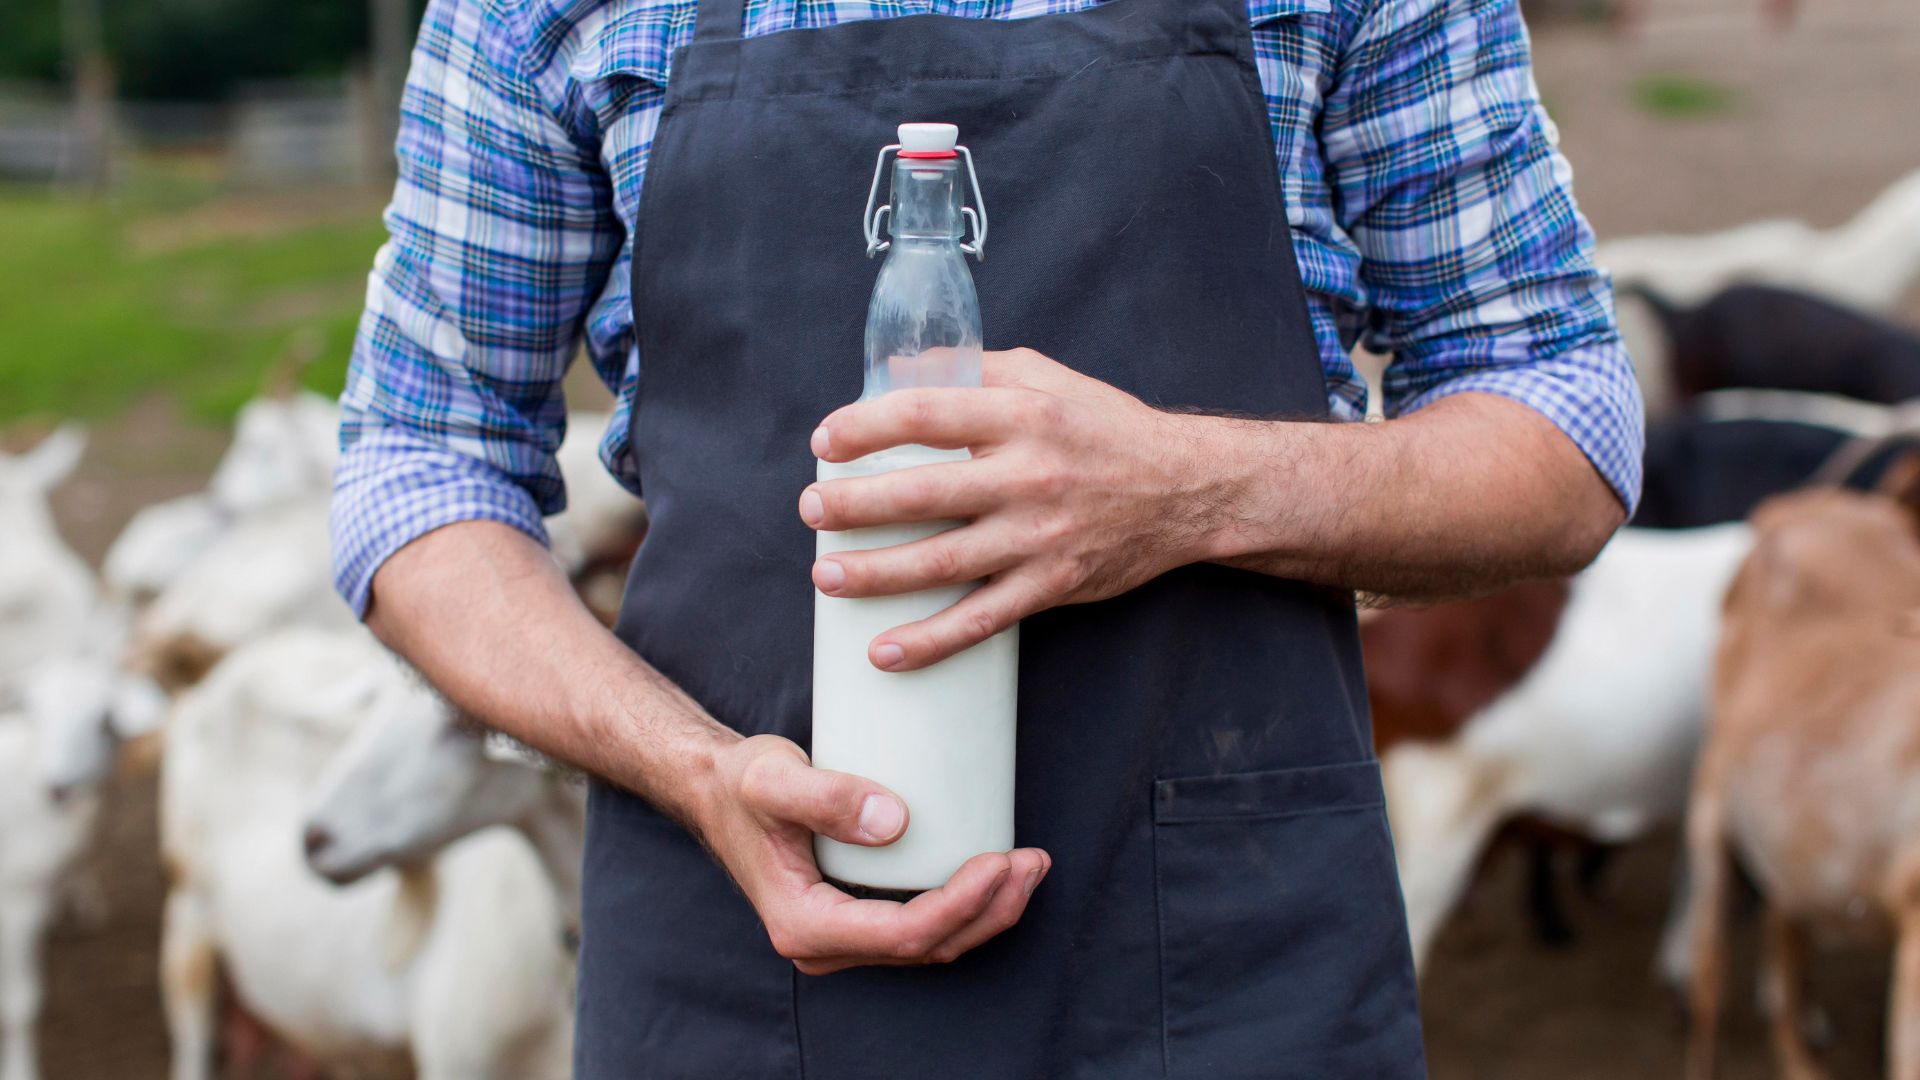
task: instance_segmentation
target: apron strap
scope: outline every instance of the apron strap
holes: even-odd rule
[[[695,30],[695,41],[735,40],[743,33],[745,0],[699,0]]]
[[[745,0],[699,0],[694,40],[701,41],[734,40],[741,37],[744,27]],[[1243,0],[1225,0],[1225,6],[1240,13],[1243,18],[1246,10]],[[1190,0],[1168,0],[1173,5],[1184,5]]]

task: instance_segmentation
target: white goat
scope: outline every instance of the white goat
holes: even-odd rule
[[[62,540],[55,527],[46,496],[76,468],[87,440],[79,428],[63,425],[28,453],[16,456],[0,454],[0,694],[7,691],[43,660],[75,651],[83,636],[94,604],[96,588],[90,571]]]
[[[175,689],[193,683],[225,653],[274,629],[292,626],[351,627],[353,613],[332,589],[328,573],[330,543],[327,497],[319,496],[256,513],[222,534],[156,597],[136,622],[129,664]]]
[[[1735,282],[1759,282],[1795,288],[1863,309],[1882,311],[1897,303],[1920,274],[1920,170],[1896,181],[1847,223],[1825,231],[1794,220],[1765,220],[1710,234],[1634,237],[1599,244],[1594,261],[1612,274],[1616,287],[1642,286],[1677,304],[1692,307]]]
[[[131,606],[143,606],[161,593],[196,557],[209,548],[226,528],[229,520],[205,493],[194,493],[148,505],[135,512],[107,550],[101,575],[111,595]]]
[[[26,680],[17,701],[0,709],[0,861],[0,1080],[35,1080],[38,1074],[34,1032],[43,1001],[41,943],[62,899],[72,892],[80,859],[93,836],[99,808],[98,782],[111,770],[115,740],[149,731],[163,708],[158,689],[126,675],[113,665],[114,643],[110,639],[86,653],[43,660]]]
[[[413,710],[362,726],[334,758],[316,786],[306,816],[305,843],[309,865],[325,878],[348,885],[383,867],[417,864],[454,842],[493,825],[520,829],[539,855],[569,911],[577,914],[585,822],[584,788],[553,769],[518,756],[491,751],[481,735],[466,726],[444,700],[434,710]]]
[[[208,491],[218,508],[227,514],[244,515],[330,491],[336,457],[340,410],[335,402],[308,391],[297,391],[281,395],[267,395],[250,400],[237,415],[233,441],[210,480]]]
[[[1626,290],[1640,287],[1684,308],[1699,305],[1734,283],[1757,282],[1793,288],[1868,311],[1886,311],[1895,305],[1920,275],[1920,170],[1896,181],[1849,222],[1824,231],[1797,220],[1767,219],[1711,234],[1658,235],[1611,240],[1597,246],[1594,261],[1613,276],[1620,333],[1645,390],[1649,415],[1663,415],[1672,405],[1669,346],[1662,323],[1645,301]]]
[[[106,554],[102,574],[111,595],[138,606],[157,596],[236,521],[265,510],[323,496],[330,490],[332,471],[337,455],[338,408],[331,402],[308,391],[258,397],[241,408],[232,442],[216,468],[207,492],[185,495],[144,507],[132,517]]]
[[[0,812],[7,824],[0,836],[0,1080],[35,1080],[39,1075],[34,1031],[44,1003],[41,945],[68,879],[93,832],[99,799],[92,791],[76,792],[56,800],[37,774],[44,736],[29,712],[0,710]]]
[[[306,494],[269,505],[261,503],[268,485],[234,480],[227,487],[254,492],[247,511],[182,568],[177,568],[137,621],[130,663],[176,689],[194,682],[225,653],[276,628],[304,625],[340,628],[353,624],[352,612],[334,592],[329,575],[328,491],[308,476]],[[549,520],[557,558],[573,572],[630,549],[645,520],[641,503],[615,482],[598,460],[596,444],[607,418],[598,414],[575,414],[559,457],[568,482],[569,509]],[[263,410],[288,403],[265,398],[250,405],[235,443],[274,443],[263,433],[278,430],[282,442],[300,443],[287,437],[298,418],[309,429],[338,420],[304,397],[297,418]],[[300,474],[290,447],[284,452],[229,456],[215,482],[215,511],[229,504],[219,496],[221,475],[259,479],[279,475],[283,484],[293,484]]]
[[[566,486],[567,509],[547,519],[546,523],[555,556],[575,576],[595,565],[625,558],[646,526],[643,503],[616,481],[599,459],[599,444],[610,420],[607,413],[577,412],[569,413],[567,433],[555,456]]]
[[[426,865],[376,874],[340,889],[316,877],[301,860],[302,812],[323,765],[362,723],[387,725],[410,712],[433,712],[439,703],[363,631],[285,630],[237,650],[180,699],[166,730],[161,795],[163,853],[171,873],[163,941],[163,988],[174,1049],[174,1080],[204,1080],[209,1074],[216,988],[222,971],[247,1009],[313,1061],[331,1067],[412,1065],[421,1080],[546,1080],[567,1076],[571,1037],[571,957],[562,943],[565,913],[539,861],[521,836],[493,829],[453,845]]]
[[[1499,823],[1519,815],[1535,815],[1605,842],[1623,842],[1681,816],[1704,722],[1711,657],[1717,640],[1721,597],[1752,542],[1747,525],[1735,524],[1677,532],[1625,529],[1573,583],[1571,596],[1547,651],[1518,684],[1476,716],[1456,738],[1443,743],[1400,743],[1389,749],[1382,762],[1386,793],[1416,959],[1423,962],[1436,931],[1465,888],[1483,845]],[[1684,947],[1677,921],[1670,919],[1660,958],[1665,971],[1672,951]]]

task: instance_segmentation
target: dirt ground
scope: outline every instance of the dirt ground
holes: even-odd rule
[[[1756,0],[1649,0],[1650,21],[1631,39],[1578,20],[1535,20],[1538,79],[1575,168],[1578,198],[1602,237],[1719,228],[1766,216],[1799,216],[1821,224],[1838,223],[1899,175],[1920,167],[1920,6],[1909,0],[1806,0],[1799,26],[1784,35],[1766,30]],[[1440,1080],[1577,1080],[1678,1074],[1683,1035],[1674,1007],[1648,974],[1667,900],[1674,841],[1664,836],[1621,853],[1595,896],[1571,903],[1576,941],[1558,949],[1535,943],[1524,917],[1519,859],[1498,860],[1439,941],[1424,992],[1432,1070]],[[114,782],[99,860],[110,913],[100,926],[64,925],[51,944],[50,998],[42,1048],[48,1080],[148,1080],[165,1075],[166,1043],[155,978],[161,877],[155,853],[152,775],[125,775]],[[183,425],[165,403],[154,402],[95,432],[87,463],[57,503],[63,525],[82,552],[95,559],[134,507],[199,486],[222,441],[220,435]],[[1886,967],[1882,956],[1850,954],[1817,961],[1815,994],[1833,1016],[1830,1062],[1836,1077],[1866,1077],[1878,1072]],[[1731,1078],[1773,1075],[1749,988],[1754,930],[1750,920],[1736,927],[1737,956],[1727,1032]],[[1635,103],[1650,79],[1707,84],[1720,105],[1697,115],[1658,114]],[[1920,295],[1904,311],[1920,323]]]

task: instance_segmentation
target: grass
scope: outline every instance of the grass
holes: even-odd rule
[[[1657,74],[1641,77],[1633,83],[1632,92],[1635,103],[1644,111],[1666,118],[1687,119],[1725,114],[1733,109],[1738,101],[1737,92],[1731,87],[1698,77],[1676,74]]]
[[[222,422],[258,389],[268,370],[298,342],[319,345],[318,358],[301,380],[321,392],[339,391],[372,257],[383,236],[376,199],[227,197],[188,170],[145,172],[105,199],[91,199],[0,187],[0,425],[24,418],[109,418],[143,396],[169,392],[197,421]]]

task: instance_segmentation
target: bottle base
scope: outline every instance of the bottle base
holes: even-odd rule
[[[823,874],[825,882],[857,899],[879,900],[905,903],[927,891],[922,889],[902,889],[868,886],[851,883]]]

